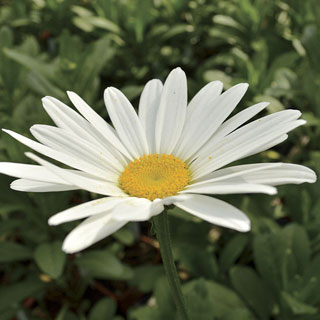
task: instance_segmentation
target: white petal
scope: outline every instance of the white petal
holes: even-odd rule
[[[147,83],[142,92],[139,104],[139,117],[143,128],[145,132],[148,143],[149,149],[149,153],[152,154],[156,152],[155,143],[155,133],[156,119],[159,107],[161,95],[163,87],[161,81],[157,79],[153,79]]]
[[[193,186],[200,185],[204,183],[213,182],[224,182],[229,179],[234,178],[240,177],[248,173],[254,173],[258,171],[280,167],[283,164],[279,163],[259,163],[257,164],[249,164],[234,166],[218,170],[215,171],[200,178],[201,179],[194,180],[191,185]]]
[[[312,183],[316,182],[316,175],[314,171],[306,167],[301,165],[281,163],[279,167],[262,170],[254,173],[249,172],[241,176],[241,180],[251,183],[265,184],[273,186],[277,185],[288,184],[300,184],[305,182]]]
[[[252,118],[264,109],[269,105],[269,102],[262,102],[257,104],[256,104],[245,109],[238,113],[228,120],[222,124],[220,128],[217,130],[216,135],[221,134],[223,137],[236,129]]]
[[[219,97],[222,91],[223,87],[223,83],[220,81],[212,81],[203,87],[192,99],[188,105],[187,108],[186,122],[185,125],[187,125],[187,121],[191,121],[193,117],[197,114],[207,105],[212,103],[218,97]]]
[[[19,178],[22,178],[19,184],[22,188],[22,183],[26,181],[25,185],[28,189],[27,183],[28,184],[30,179],[34,185],[37,180],[39,186],[46,186],[46,191],[49,191],[50,188],[55,189],[60,188],[60,190],[74,190],[78,188],[56,175],[46,168],[42,166],[17,163],[0,162],[0,173]],[[91,175],[81,171],[66,169],[63,170],[69,171],[88,178],[94,179],[95,177]],[[14,184],[15,187],[18,187],[18,180]],[[27,190],[19,190],[22,191],[29,191]]]
[[[25,164],[17,163],[4,162],[0,162],[0,173],[15,177],[20,178],[35,180],[43,182],[66,184],[66,182],[42,166]]]
[[[117,187],[115,183],[113,183],[96,179],[83,176],[75,172],[69,171],[52,164],[31,153],[26,153],[26,156],[42,165],[52,172],[71,184],[76,186],[84,190],[104,195],[121,196],[125,195],[120,188]]]
[[[149,219],[153,216],[161,213],[164,209],[163,203],[161,199],[156,199],[153,201],[147,200],[149,199],[141,198],[130,197],[115,207],[112,211],[112,216],[114,220],[125,221],[144,221]]]
[[[316,174],[310,169],[304,166],[292,164],[278,163],[263,163],[259,164],[251,164],[235,166],[219,170],[216,171],[203,177],[189,187],[190,192],[196,189],[212,184],[217,185],[221,184],[238,185],[244,184],[265,185],[272,186],[290,183],[300,184],[305,182],[312,183],[316,181]]]
[[[203,157],[211,153],[216,148],[223,144],[227,141],[234,138],[246,135],[250,135],[251,132],[256,131],[255,136],[258,132],[261,136],[265,136],[268,131],[270,135],[275,133],[280,136],[278,128],[279,124],[283,124],[291,122],[299,118],[302,113],[297,110],[285,110],[265,116],[249,123],[239,128],[221,139],[216,139],[214,135],[202,149],[198,153],[198,157]]]
[[[223,83],[220,81],[212,81],[202,88],[193,98],[188,105],[187,110],[185,123],[180,138],[176,147],[175,146],[174,154],[180,158],[184,159],[183,154],[184,150],[190,148],[194,149],[195,146],[190,144],[190,147],[188,144],[189,139],[194,135],[197,130],[199,130],[199,125],[197,121],[199,117],[202,117],[206,110],[210,110],[211,113],[213,109],[215,101],[222,91],[223,87]],[[190,153],[194,153],[193,151]]]
[[[107,177],[106,170],[103,170],[93,165],[86,161],[70,155],[63,153],[41,144],[32,140],[12,131],[3,129],[3,131],[7,133],[15,139],[21,143],[42,154],[53,159],[63,163],[69,166],[83,171],[92,174],[92,175],[100,178]]]
[[[130,152],[134,158],[138,158],[143,155],[148,153],[148,144],[146,138],[145,132],[142,126],[139,118],[129,100],[124,96],[122,92],[115,88],[111,87],[105,90],[104,94],[104,98],[105,102],[109,115],[116,130],[122,142]]]
[[[259,148],[277,139],[284,134],[301,125],[306,124],[304,120],[294,120],[300,116],[300,112],[293,110],[286,110],[260,119],[252,122],[244,126],[230,134],[223,139],[216,145],[211,154],[203,155],[194,161],[190,166],[195,178],[196,179],[236,160],[240,159],[254,150]]]
[[[124,166],[110,153],[104,150],[100,150],[97,146],[81,138],[76,136],[69,132],[62,129],[46,125],[33,125],[30,130],[34,137],[41,143],[58,151],[75,156],[76,156],[84,161],[88,161],[97,167],[107,170],[105,179],[109,173],[112,181],[118,174],[124,170]]]
[[[57,225],[63,223],[80,219],[95,215],[103,212],[105,213],[114,208],[118,204],[126,199],[120,198],[109,197],[105,198],[102,198],[90,201],[68,209],[58,213],[51,217],[48,222],[51,225]]]
[[[77,113],[65,104],[58,100],[52,97],[47,96],[42,99],[44,109],[45,109],[51,118],[57,126],[68,131],[69,131],[78,136],[93,143],[97,144],[98,141],[94,132],[92,129],[92,125]]]
[[[68,91],[67,93],[69,98],[77,109],[93,126],[111,145],[124,155],[131,160],[133,160],[131,156],[123,145],[119,139],[115,134],[111,126],[99,115],[80,97],[74,92]]]
[[[210,182],[195,186],[190,186],[185,190],[178,192],[182,194],[187,193],[193,193],[214,194],[226,194],[259,193],[263,193],[273,195],[277,193],[277,189],[273,187],[267,185],[250,183],[233,182],[232,179],[229,183],[225,182]]]
[[[19,179],[13,181],[10,186],[12,190],[27,192],[48,192],[67,191],[80,189],[78,187],[71,185],[54,183],[37,181],[35,180],[23,179]]]
[[[185,122],[187,101],[187,82],[185,73],[180,68],[176,68],[170,73],[165,82],[161,97],[159,109],[157,116],[156,123],[155,132],[156,152],[159,153],[171,154],[175,147],[179,139]]]
[[[288,135],[286,134],[284,134],[273,140],[272,141],[268,141],[268,143],[261,145],[258,146],[260,147],[253,149],[252,149],[246,154],[242,156],[242,158],[251,156],[252,155],[257,154],[266,150],[268,150],[281,143],[285,141],[288,137]]]
[[[90,246],[113,233],[119,229],[127,223],[127,221],[113,221],[109,212],[98,214],[88,218],[84,221],[68,234],[64,241],[62,249],[67,253],[74,253],[82,250]]]
[[[216,85],[218,87],[214,92],[212,100],[209,96],[206,101],[204,97],[202,103],[198,108],[193,108],[192,116],[186,124],[183,131],[182,142],[178,150],[177,155],[181,158],[185,160],[189,159],[193,155],[202,147],[230,114],[234,109],[244,95],[248,87],[247,83],[241,83],[228,90],[218,97],[216,91],[221,92],[221,84]]]
[[[223,123],[214,134],[213,136],[202,148],[195,156],[201,155],[202,154],[206,154],[212,150],[213,150],[215,145],[225,136],[229,134],[249,120],[269,105],[269,102],[262,102],[245,109]]]
[[[250,221],[246,215],[242,211],[223,201],[217,199],[202,195],[193,194],[175,196],[173,204],[182,209],[202,219],[214,224],[232,229],[243,232],[246,232],[250,230]]]
[[[120,152],[101,135],[94,126],[72,109],[60,101],[52,97],[47,97],[42,99],[44,108],[55,123],[58,127],[63,129],[69,132],[78,137],[80,137],[86,141],[88,141],[98,147],[102,151],[106,151],[108,154],[111,153],[125,165],[129,164]]]

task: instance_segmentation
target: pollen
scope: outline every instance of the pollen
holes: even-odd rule
[[[191,177],[190,171],[186,163],[173,155],[161,154],[153,154],[149,155],[145,155],[129,163],[119,177],[119,185],[122,190],[131,196],[145,198],[152,200],[159,198],[163,198],[175,195],[189,184]]]

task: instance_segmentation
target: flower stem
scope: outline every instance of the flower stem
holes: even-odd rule
[[[187,320],[189,319],[187,311],[181,289],[180,282],[174,261],[173,259],[171,242],[167,209],[165,209],[162,213],[154,217],[153,218],[154,226],[156,234],[158,240],[160,245],[160,249],[165,270],[173,298],[174,299],[179,317],[179,319],[183,320]]]

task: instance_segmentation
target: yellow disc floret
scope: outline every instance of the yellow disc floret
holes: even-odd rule
[[[119,185],[123,191],[131,196],[145,198],[151,200],[168,197],[176,194],[187,186],[190,180],[190,171],[186,163],[173,155],[161,154],[153,154],[151,155],[146,155],[135,160],[130,163],[121,174],[119,178]]]

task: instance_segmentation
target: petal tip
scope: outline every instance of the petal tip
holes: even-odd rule
[[[73,249],[75,248],[70,248],[64,243],[62,247],[62,251],[66,253],[67,254],[73,254],[77,252],[79,250]]]
[[[49,98],[49,96],[45,96],[41,98],[42,103],[44,104],[50,101]]]
[[[78,247],[76,241],[75,243],[75,239],[70,240],[70,233],[64,240],[63,244],[61,249],[67,254],[73,254],[78,252],[81,251],[81,248]]]
[[[31,133],[37,130],[38,126],[38,125],[35,124],[33,125],[29,128],[29,130]]]
[[[222,88],[224,85],[224,83],[220,80],[211,81],[217,85],[221,86]]]
[[[113,87],[107,87],[104,91],[104,98],[106,99],[110,99],[114,98],[117,92],[117,89]]]
[[[251,229],[251,224],[249,220],[248,224],[241,226],[238,230],[238,231],[243,232],[249,232]]]
[[[273,187],[270,187],[270,190],[268,192],[269,195],[276,195],[278,192],[277,188]]]
[[[266,106],[270,105],[270,102],[266,101],[262,101],[264,102],[260,102],[260,107],[263,108],[268,107]]]
[[[171,71],[176,71],[179,72],[177,71],[181,72],[180,71],[184,72],[182,68],[178,66],[178,67],[175,68]]]
[[[309,181],[306,182],[310,183],[315,183],[317,180],[317,176],[315,172],[310,169],[312,172],[312,177],[310,177]]]
[[[239,85],[242,89],[243,90],[246,92],[249,86],[249,84],[247,83],[240,83]]]
[[[251,222],[247,215],[245,215],[245,220],[244,218],[241,222],[239,221],[237,228],[234,229],[240,232],[249,232],[251,229]]]
[[[78,94],[72,91],[66,91],[68,97],[71,101],[74,105],[75,104],[74,101],[77,101],[75,100],[80,98],[81,99]]]
[[[171,76],[169,75],[174,75],[186,77],[186,75],[182,68],[181,67],[177,67],[171,71],[168,76],[169,77]]]
[[[31,152],[25,152],[25,154],[24,152],[25,156],[36,162],[38,162],[39,157],[38,157],[34,154]]]
[[[59,223],[55,217],[54,216],[48,219],[48,223],[50,226],[54,226],[59,224]]]

